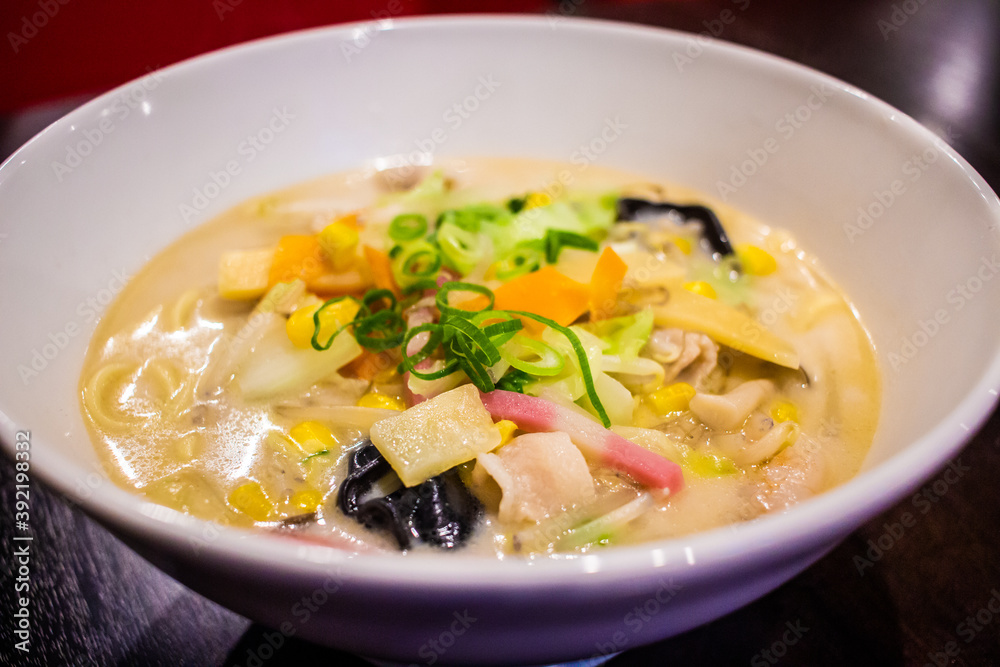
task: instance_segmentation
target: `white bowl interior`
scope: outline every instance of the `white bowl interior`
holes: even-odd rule
[[[591,145],[599,163],[690,186],[716,197],[737,169],[751,174],[727,201],[770,223],[790,230],[853,299],[877,347],[885,385],[880,428],[863,476],[843,489],[838,499],[855,522],[883,508],[952,455],[993,405],[1000,375],[996,313],[1000,311],[998,200],[962,159],[909,118],[839,82],[756,52],[720,44],[702,45],[702,54],[680,67],[674,57],[696,42],[691,36],[609,24],[570,21],[453,19],[397,22],[373,35],[365,48],[348,58],[342,49],[358,26],[313,31],[219,53],[149,76],[91,102],[50,127],[9,160],[0,171],[0,310],[7,317],[0,348],[2,433],[8,447],[16,428],[31,429],[37,473],[103,516],[135,516],[140,504],[95,478],[100,474],[78,410],[77,377],[96,318],[126,278],[172,239],[243,199],[318,175],[412,154],[525,156],[570,161]],[[837,518],[836,508],[818,502],[792,512],[826,530]],[[709,550],[734,539],[731,533],[696,542]],[[448,112],[455,104],[478,107],[464,118]],[[259,151],[246,142],[251,135],[268,142]],[[879,214],[859,225],[859,209]],[[956,297],[958,285],[966,285],[971,298]],[[924,159],[926,171],[912,162],[927,151]],[[225,179],[227,164],[240,172]]]

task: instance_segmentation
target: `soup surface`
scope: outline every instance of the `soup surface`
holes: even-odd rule
[[[871,342],[848,301],[789,235],[679,187],[652,183],[629,173],[539,161],[478,158],[443,160],[430,169],[353,170],[247,201],[190,233],[152,260],[128,285],[97,327],[81,378],[81,401],[93,441],[113,479],[161,504],[216,522],[285,533],[354,550],[451,550],[508,557],[557,556],[701,531],[782,510],[855,475],[874,436],[881,394]]]

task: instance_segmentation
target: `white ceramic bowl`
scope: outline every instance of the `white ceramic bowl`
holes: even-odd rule
[[[280,631],[368,655],[407,661],[535,663],[586,656],[660,639],[720,616],[771,590],[808,566],[864,521],[891,506],[955,454],[992,409],[1000,382],[996,313],[1000,311],[1000,279],[996,279],[1000,206],[995,195],[965,161],[909,117],[849,86],[778,58],[680,33],[598,22],[536,18],[435,18],[337,27],[283,36],[196,58],[104,95],[54,123],[0,168],[0,310],[3,314],[0,419],[5,450],[12,453],[17,429],[31,430],[31,475],[66,494],[155,564],[199,593]],[[500,561],[455,557],[351,556],[333,549],[212,526],[145,501],[107,482],[89,442],[78,411],[77,377],[95,319],[120,286],[147,258],[196,224],[253,195],[395,154],[498,155],[577,160],[584,146],[598,162],[719,194],[719,182],[733,186],[728,201],[795,234],[854,299],[878,349],[885,387],[882,423],[863,472],[854,481],[781,515],[686,538],[557,561]],[[654,613],[638,622],[628,614],[638,605]]]

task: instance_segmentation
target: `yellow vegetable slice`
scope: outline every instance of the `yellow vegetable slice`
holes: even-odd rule
[[[790,343],[769,331],[759,322],[728,305],[682,288],[671,289],[669,300],[665,305],[652,307],[656,325],[704,333],[717,342],[760,359],[796,370],[800,365],[798,353]]]
[[[475,385],[467,384],[439,395],[393,416],[378,421],[371,427],[370,438],[407,487],[414,486],[451,468],[497,447],[501,441],[501,433],[484,406]]]
[[[218,274],[218,289],[221,297],[234,300],[251,300],[259,298],[267,291],[270,268],[274,254],[273,247],[255,250],[237,250],[223,253],[220,259]]]

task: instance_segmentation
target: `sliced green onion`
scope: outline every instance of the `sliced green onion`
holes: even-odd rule
[[[533,382],[533,378],[526,373],[520,370],[514,369],[505,374],[496,384],[496,388],[503,390],[510,391],[523,394],[526,385]]]
[[[403,363],[406,370],[410,370],[418,364],[430,357],[441,343],[443,339],[443,326],[437,323],[427,323],[412,328],[407,331],[401,344],[405,350],[409,345],[410,341],[418,334],[426,332],[430,333],[428,340],[417,352],[411,355],[404,355]]]
[[[318,451],[307,456],[301,459],[300,463],[303,464],[316,457],[322,456],[331,454],[329,449],[324,449],[319,451]]]
[[[408,277],[423,278],[437,274],[442,262],[440,255],[432,248],[428,249],[420,249],[412,253],[407,255],[403,263],[402,271],[404,275]]]
[[[558,374],[564,368],[565,358],[546,343],[521,336],[507,349],[501,349],[512,341],[523,325],[517,318],[531,319],[552,328],[564,336],[570,343],[579,365],[589,401],[605,427],[610,427],[610,419],[597,393],[588,358],[579,337],[571,330],[548,318],[530,312],[492,309],[496,297],[490,289],[480,284],[451,281],[439,287],[434,299],[441,317],[439,323],[429,323],[408,329],[400,313],[402,308],[391,291],[383,289],[370,290],[361,301],[361,308],[351,325],[357,342],[368,349],[380,351],[403,346],[400,370],[423,380],[437,380],[462,369],[474,385],[482,391],[491,391],[497,386],[490,369],[504,361],[516,370],[499,379],[502,386],[521,391],[526,382],[520,375],[550,376]],[[470,292],[487,297],[487,307],[477,311],[468,311],[448,305],[451,292]],[[445,356],[444,365],[440,370],[428,372],[417,370],[416,365],[430,358],[439,347],[443,347]],[[428,339],[415,354],[407,354],[406,349],[413,338],[422,333],[430,333]],[[374,313],[371,308],[384,301],[387,305]],[[524,356],[537,355],[538,361],[530,361]],[[332,303],[347,297],[340,297],[327,303]],[[319,322],[317,316],[314,321],[318,330]]]
[[[611,423],[606,411],[596,391],[592,373],[587,355],[577,335],[571,330],[548,318],[530,312],[510,310],[509,312],[515,315],[535,320],[552,328],[565,336],[570,343],[576,355],[582,373],[587,395],[593,407],[605,428],[609,428]]]
[[[413,375],[423,380],[436,380],[450,375],[460,369],[460,365],[456,361],[452,361],[439,370],[431,372],[423,371],[413,368],[407,368],[404,366],[405,371],[409,372]]]
[[[385,309],[394,309],[397,304],[396,298],[392,291],[387,289],[372,289],[365,293],[361,301],[362,310],[358,312],[362,317],[366,317],[372,313],[372,305],[384,300],[389,302]]]
[[[464,335],[464,337],[476,345],[470,352],[479,349],[483,354],[482,361],[486,361],[486,365],[491,366],[500,361],[501,357],[496,345],[490,340],[482,330],[466,319],[460,318],[455,318],[447,320],[447,326],[452,328]]]
[[[595,240],[583,235],[563,230],[549,229],[546,234],[546,258],[549,264],[557,262],[559,254],[564,247],[573,247],[594,252],[598,250],[599,245]]]
[[[354,333],[355,338],[360,345],[372,351],[382,351],[398,347],[404,339],[406,331],[406,325],[400,314],[393,309],[384,309],[355,322]]]
[[[532,272],[540,268],[542,263],[543,253],[538,242],[521,243],[508,255],[497,263],[495,270],[495,277],[502,281],[507,281],[524,274]]]
[[[496,387],[488,372],[488,368],[481,360],[476,358],[475,349],[470,346],[467,338],[459,336],[454,339],[451,350],[459,366],[466,374],[474,385],[482,391],[491,391]]]
[[[468,317],[472,316],[476,311],[466,311],[449,305],[449,295],[453,292],[471,292],[488,297],[488,306],[483,310],[492,310],[494,302],[494,294],[489,288],[479,284],[451,281],[441,286],[435,297],[435,304],[442,318],[453,316]]]
[[[542,341],[522,335],[516,335],[508,343],[499,348],[499,353],[513,368],[535,376],[554,376],[561,372],[565,365],[565,358],[554,348]],[[536,357],[538,361],[527,361],[532,357]]]
[[[483,331],[498,348],[506,343],[512,338],[523,328],[523,324],[518,319],[511,319],[511,320],[492,324],[485,327]]]
[[[428,290],[437,290],[438,286],[436,280],[426,279],[420,279],[407,286],[401,288],[403,295],[409,297],[414,295],[421,296],[423,294],[418,294]]]
[[[390,224],[388,232],[390,239],[397,242],[402,242],[415,240],[423,236],[427,230],[428,224],[426,217],[420,214],[415,214],[414,213],[397,215]]]
[[[347,327],[351,325],[351,322],[337,329],[324,343],[320,343],[319,336],[321,329],[320,314],[328,307],[341,301],[348,300],[358,301],[355,297],[349,296],[340,296],[328,300],[321,305],[313,314],[314,331],[311,340],[311,344],[314,349],[318,351],[325,351],[330,348],[334,339]]]
[[[437,243],[446,262],[464,276],[476,266],[483,254],[482,241],[475,231],[464,229],[457,224],[447,223],[438,228]]]

